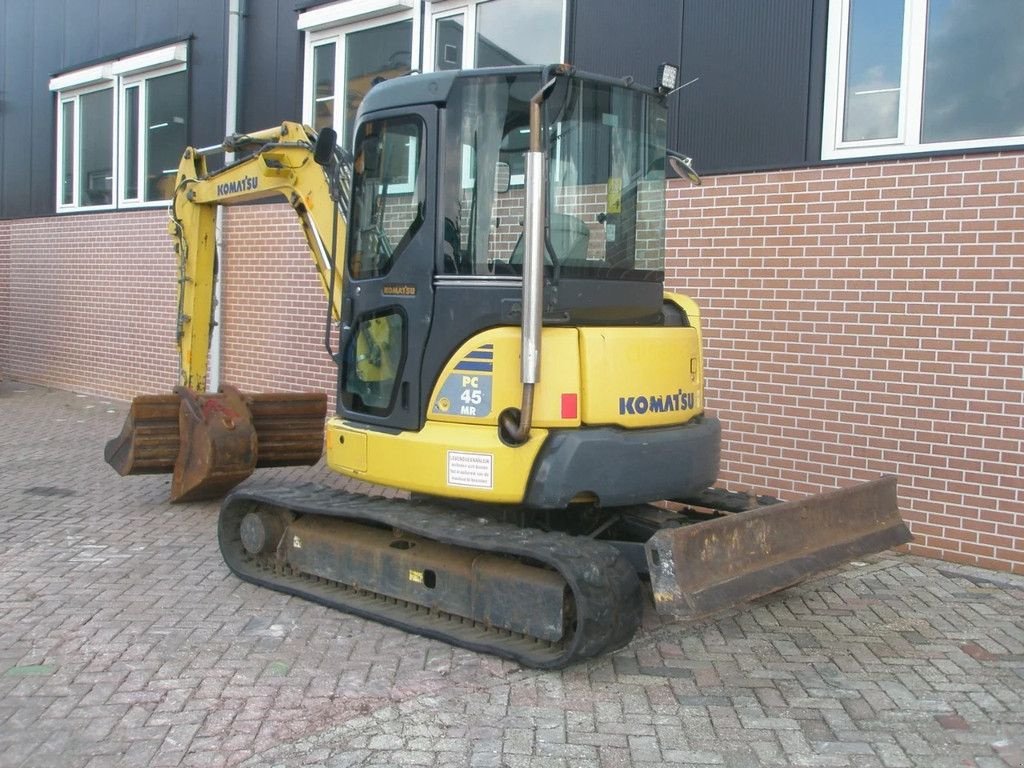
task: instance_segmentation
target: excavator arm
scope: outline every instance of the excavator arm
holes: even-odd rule
[[[212,173],[207,171],[207,158],[212,152],[187,147],[179,165],[168,227],[179,263],[179,292],[177,332],[181,369],[180,384],[200,392],[206,389],[209,342],[213,325],[213,289],[216,278],[216,215],[218,207],[281,197],[285,198],[294,210],[325,293],[329,296],[334,319],[340,317],[341,295],[341,274],[332,268],[332,250],[336,242],[344,242],[346,227],[343,213],[348,189],[347,167],[338,150],[335,154],[337,172],[314,161],[317,136],[311,129],[296,123],[286,122],[279,127],[255,133],[231,136],[214,151],[253,151],[250,155]]]
[[[179,355],[179,384],[172,394],[136,396],[120,435],[106,445],[105,458],[121,475],[173,472],[171,495],[174,502],[219,497],[258,467],[316,463],[322,452],[326,397],[323,392],[243,394],[233,387],[224,385],[219,393],[207,393],[208,361],[214,317],[217,270],[217,212],[220,207],[283,196],[295,211],[334,320],[341,316],[341,275],[336,266],[337,243],[345,243],[346,225],[344,217],[350,168],[332,138],[322,142],[310,128],[286,121],[281,126],[255,133],[229,136],[221,146],[204,150],[188,147],[180,160],[168,226],[178,263],[177,340]],[[207,167],[207,156],[221,151],[250,153],[212,173]]]

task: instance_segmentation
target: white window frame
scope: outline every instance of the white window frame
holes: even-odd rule
[[[187,70],[188,45],[181,42],[55,76],[49,80],[49,91],[56,93],[56,108],[57,134],[55,207],[57,212],[103,211],[115,209],[166,206],[167,200],[142,201],[145,191],[144,179],[147,143],[143,118],[145,114],[146,80]],[[112,188],[111,203],[104,205],[83,205],[80,196],[80,183],[77,166],[80,155],[81,119],[80,100],[82,96],[105,89],[112,89]],[[126,112],[124,107],[127,88],[139,87],[139,105],[140,117],[138,141],[138,198],[125,199],[122,169],[126,166],[125,128]],[[73,186],[72,203],[63,204],[64,136],[63,106],[69,101],[74,103],[73,135],[72,140]]]
[[[898,131],[894,138],[848,141],[843,140],[844,114],[846,99],[846,76],[850,7],[851,0],[833,0],[829,5],[821,159],[850,159],[940,151],[950,151],[1024,144],[1024,136],[1014,136],[942,142],[922,143],[920,137],[922,116],[928,0],[903,0],[904,18],[902,61],[902,84],[898,114]]]
[[[81,124],[82,118],[81,97],[106,90],[114,91],[113,83],[109,79],[98,82],[92,82],[69,92],[61,91],[58,95],[56,113],[57,118],[56,187],[55,203],[57,212],[85,210],[94,211],[104,211],[116,208],[116,191],[112,186],[111,203],[104,205],[81,205],[81,183],[78,165],[81,154]],[[71,161],[73,165],[71,203],[63,203],[65,125],[63,118],[63,108],[68,102],[73,103],[72,148]],[[112,92],[112,102],[111,120],[111,134],[116,137],[117,126],[116,119],[116,92]],[[117,176],[117,158],[112,146],[111,157],[111,185],[115,184]]]
[[[477,7],[492,0],[437,0],[428,3],[424,33],[424,72],[434,72],[435,52],[435,32],[437,20],[463,14],[465,19],[464,30],[462,68],[471,68],[475,65],[476,55],[476,31]],[[561,4],[561,15],[559,35],[560,43],[556,61],[565,61],[567,12],[567,0],[559,0]],[[552,61],[538,63],[556,63],[554,58]]]
[[[352,126],[345,125],[344,88],[345,84],[346,38],[348,34],[408,20],[412,20],[411,60],[410,65],[413,70],[420,69],[422,0],[343,0],[343,1],[304,12],[299,14],[298,29],[304,33],[304,49],[302,119],[308,125],[313,125],[315,114],[313,72],[313,55],[315,47],[328,43],[335,43],[334,96],[335,100],[333,126],[343,146],[350,147]]]
[[[127,208],[166,205],[168,200],[145,201],[147,167],[149,143],[146,139],[150,128],[145,120],[148,110],[148,93],[147,82],[152,79],[185,71],[184,65],[141,72],[134,72],[119,79],[118,98],[118,107],[119,117],[118,124],[119,138],[117,142],[118,152],[118,169],[126,169],[127,144],[124,140],[128,116],[125,104],[128,90],[134,87],[138,89],[138,117],[137,176],[136,180],[137,196],[133,198],[127,198],[124,193],[124,174],[119,172],[118,206]]]

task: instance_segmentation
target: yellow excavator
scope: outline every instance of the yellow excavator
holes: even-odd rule
[[[207,171],[205,150],[187,149],[178,172],[170,225],[180,266],[179,341],[182,377],[174,394],[136,397],[121,435],[107,445],[106,458],[120,473],[173,472],[173,501],[227,495],[219,519],[220,549],[230,569],[243,579],[419,633],[542,668],[560,667],[628,644],[640,622],[645,579],[659,611],[690,618],[781,589],[825,568],[908,541],[891,476],[790,503],[717,489],[721,424],[705,411],[700,314],[694,300],[664,288],[666,164],[693,179],[689,159],[666,149],[668,78],[652,88],[555,65],[448,72],[402,77],[376,85],[364,99],[355,123],[351,155],[337,147],[335,135],[294,124],[226,140],[223,149],[250,153],[217,171]],[[225,385],[218,394],[204,392],[216,265],[214,218],[218,205],[284,195],[297,215],[327,297],[325,344],[338,369],[336,411],[326,422],[324,394],[245,394]],[[328,467],[345,475],[411,492],[411,501],[359,496],[313,485],[238,484],[260,466],[316,462],[324,446]]]

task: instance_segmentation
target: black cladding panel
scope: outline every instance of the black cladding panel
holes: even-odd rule
[[[662,63],[680,63],[680,42],[683,19],[683,0],[648,0],[642,3],[624,2],[620,0],[570,0],[569,38],[567,47],[568,61],[582,70],[614,77],[631,77],[640,84],[654,85],[658,65]]]
[[[669,97],[670,122],[669,147],[693,156],[697,171],[708,174],[751,169],[776,168],[816,162],[820,133],[827,0],[651,0],[642,4],[608,0],[570,0],[569,61],[582,69],[612,76],[631,76],[639,82],[652,84],[658,63],[680,63],[680,85],[697,77],[696,81]]]
[[[223,138],[225,90],[226,20],[225,4],[208,0],[145,1],[133,0],[0,0],[0,139],[0,219],[52,215],[55,211],[56,97],[48,88],[52,75],[176,41],[189,39],[190,142],[201,145],[219,142]]]
[[[582,69],[611,76],[631,76],[641,83],[652,83],[659,62],[680,62],[682,82],[698,76],[697,82],[670,97],[670,147],[691,154],[700,173],[713,173],[814,164],[818,161],[828,0],[646,0],[642,4],[611,0],[568,0],[567,60]],[[190,39],[190,141],[199,146],[217,143],[223,138],[227,33],[226,1],[193,0],[0,0],[0,219],[54,214],[56,102],[47,85],[50,75],[174,40]],[[299,11],[323,5],[329,0],[249,0],[244,24],[239,129],[252,130],[301,117],[302,37],[296,26]]]
[[[685,0],[682,34],[682,81],[699,76],[699,81],[676,94],[676,148],[693,156],[696,169],[702,174],[803,165],[813,154],[809,124],[820,121],[820,104],[812,114],[809,107],[812,85],[812,61],[823,53],[817,36],[823,33],[825,0]]]
[[[287,120],[302,122],[302,69],[303,63],[302,36],[297,27],[298,14],[295,8],[295,0],[277,0],[277,2],[250,2],[247,20],[243,35],[243,46],[239,125],[240,130],[259,130]]]

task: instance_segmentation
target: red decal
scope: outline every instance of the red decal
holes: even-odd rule
[[[578,416],[578,395],[575,393],[563,393],[561,396],[561,417],[564,419],[576,419]]]

